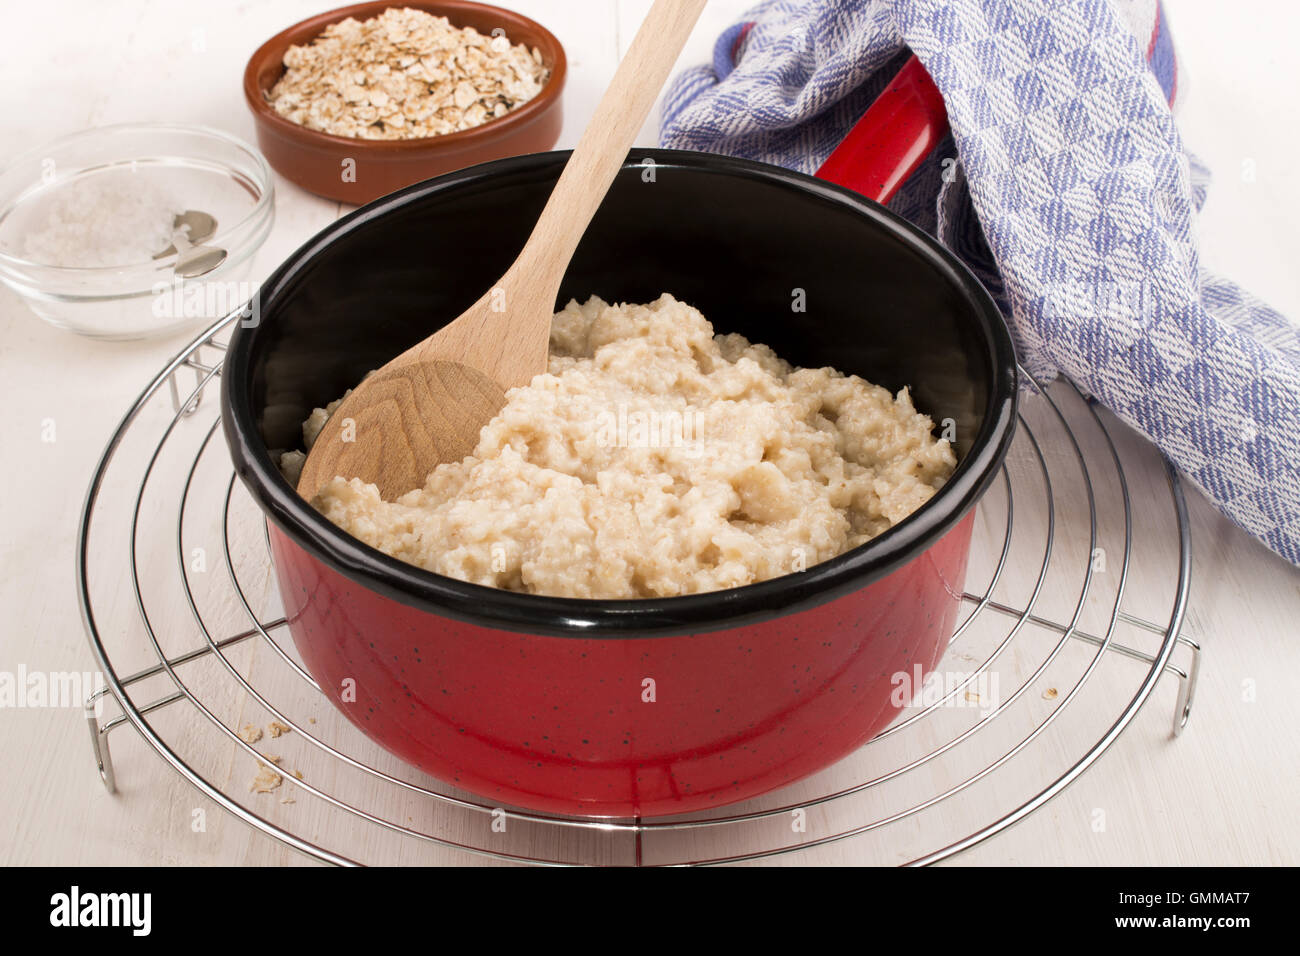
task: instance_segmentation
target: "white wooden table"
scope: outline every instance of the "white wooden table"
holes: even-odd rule
[[[962,863],[1299,863],[1300,736],[1293,713],[1300,682],[1300,574],[1243,535],[1191,491],[1195,567],[1187,632],[1207,647],[1195,715],[1186,734],[1174,742],[1167,731],[1174,686],[1165,683],[1125,735],[1081,780],[1027,821],[958,858]],[[73,592],[73,554],[78,514],[90,470],[127,403],[184,340],[107,345],[73,337],[45,326],[6,290],[0,293],[0,378],[7,409],[0,422],[5,464],[0,587],[0,671],[83,671],[91,666]],[[184,3],[179,0],[66,0],[24,6],[8,18],[10,42],[0,66],[0,162],[40,142],[89,126],[128,121],[170,121],[208,124],[253,139],[238,83],[246,57],[266,36],[324,6],[318,1]],[[1219,174],[1201,227],[1204,262],[1238,279],[1295,317],[1300,314],[1295,225],[1300,215],[1291,166],[1300,149],[1293,99],[1300,72],[1287,41],[1300,23],[1292,5],[1255,0],[1234,9],[1229,22],[1210,0],[1172,0],[1167,5],[1182,49],[1187,101],[1182,119],[1188,142]],[[303,858],[214,809],[202,834],[189,826],[194,807],[211,807],[125,728],[113,739],[121,792],[109,797],[96,778],[79,709],[0,709],[0,863],[295,864]],[[572,68],[561,147],[572,145],[647,6],[647,0],[513,0],[511,5],[545,23],[566,44]],[[262,278],[298,244],[339,215],[341,208],[277,179],[277,228],[258,256],[254,278]],[[713,0],[682,63],[707,59],[713,37],[748,4]],[[856,862],[850,841],[796,855],[793,862]],[[42,441],[42,430],[53,420],[58,440]],[[1104,832],[1093,827],[1098,808],[1107,814]],[[653,125],[641,141],[654,143]]]

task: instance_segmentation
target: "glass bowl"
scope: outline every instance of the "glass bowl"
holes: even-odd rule
[[[122,340],[162,335],[211,322],[246,306],[255,291],[248,282],[253,256],[269,234],[274,218],[273,185],[269,165],[255,149],[228,134],[206,127],[163,124],[131,124],[97,128],[64,137],[18,158],[0,173],[0,281],[15,291],[38,316],[57,327],[95,338]],[[171,211],[202,211],[216,218],[216,232],[202,243],[226,250],[226,260],[202,276],[182,279],[173,274],[177,256],[168,239]],[[160,244],[171,251],[161,256],[148,250]]]

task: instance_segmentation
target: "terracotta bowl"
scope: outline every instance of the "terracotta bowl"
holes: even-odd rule
[[[440,2],[369,2],[336,9],[302,21],[272,37],[253,54],[245,68],[243,83],[245,98],[254,116],[258,146],[273,168],[291,182],[324,197],[360,205],[414,183],[485,161],[549,150],[558,139],[562,124],[562,94],[568,67],[563,47],[553,34],[529,18],[498,7],[459,0]],[[275,113],[264,97],[284,73],[283,58],[289,46],[305,44],[321,34],[327,26],[347,18],[370,19],[393,7],[413,8],[448,18],[455,27],[472,27],[485,35],[500,27],[512,42],[538,48],[552,75],[537,97],[499,118],[472,129],[433,137],[385,141],[336,136],[308,129]]]

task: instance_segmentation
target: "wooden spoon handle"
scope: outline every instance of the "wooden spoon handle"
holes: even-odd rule
[[[521,256],[512,269],[530,295],[547,296],[548,303],[555,298],[564,273],[586,229],[627,156],[707,0],[655,0],[556,185]]]

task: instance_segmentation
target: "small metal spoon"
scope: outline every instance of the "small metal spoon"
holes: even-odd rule
[[[217,222],[211,215],[197,210],[188,210],[174,217],[172,245],[153,257],[162,258],[174,254],[178,257],[172,270],[176,276],[183,278],[193,278],[211,271],[227,259],[227,250],[200,244],[215,233]]]
[[[173,242],[178,250],[177,257],[173,270],[175,275],[182,278],[194,278],[212,271],[224,262],[227,257],[227,250],[210,246],[192,245],[185,236],[184,230],[177,230],[173,236]]]
[[[173,222],[173,230],[187,228],[187,238],[191,244],[201,244],[216,233],[217,220],[209,214],[198,210],[188,210],[175,216]],[[153,259],[161,259],[176,254],[178,247],[169,244],[165,249],[153,255]]]

